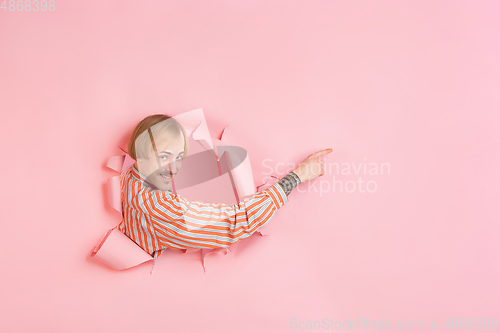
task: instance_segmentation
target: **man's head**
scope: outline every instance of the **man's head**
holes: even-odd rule
[[[181,166],[182,159],[187,156],[189,147],[189,142],[184,130],[180,124],[175,119],[163,114],[156,114],[144,118],[135,128],[130,139],[128,146],[128,152],[130,157],[136,161],[134,165],[139,172],[146,177],[147,181],[159,189],[164,190],[171,190],[171,178],[177,173]]]

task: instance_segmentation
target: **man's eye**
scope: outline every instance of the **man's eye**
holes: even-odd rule
[[[183,158],[183,156],[178,156],[177,158],[178,160],[182,160]]]
[[[168,157],[164,156],[160,156],[161,159],[166,159]]]

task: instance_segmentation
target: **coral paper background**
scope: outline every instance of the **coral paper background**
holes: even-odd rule
[[[500,70],[499,1],[329,1],[220,1],[56,1],[56,11],[13,11],[0,9],[1,208],[0,332],[285,332],[302,328],[310,321],[391,321],[393,328],[400,322],[422,321],[426,332],[429,321],[439,320],[440,331],[447,318],[500,318],[499,172]],[[287,203],[266,226],[267,235],[239,247],[237,255],[209,255],[204,275],[198,253],[165,252],[157,261],[152,276],[149,263],[124,271],[112,271],[89,257],[106,230],[119,223],[121,216],[106,203],[106,179],[117,174],[105,166],[108,156],[119,155],[136,123],[147,115],[162,112],[174,115],[202,107],[214,137],[228,125],[233,143],[248,150],[256,186],[271,174],[280,177],[312,152],[330,147],[335,149],[325,160],[331,167],[323,178],[294,190]],[[370,174],[363,166],[390,164],[390,173]],[[336,172],[335,163],[362,166],[357,172]],[[355,188],[360,180],[372,187],[370,192]]]

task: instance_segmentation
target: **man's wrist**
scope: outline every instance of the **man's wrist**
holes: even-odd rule
[[[297,169],[296,169],[292,171],[299,179],[301,184],[302,181],[303,183],[302,179],[304,178],[303,175],[301,175],[299,170]]]
[[[287,196],[291,193],[292,190],[302,182],[299,176],[293,171],[281,179],[278,183],[283,189]]]

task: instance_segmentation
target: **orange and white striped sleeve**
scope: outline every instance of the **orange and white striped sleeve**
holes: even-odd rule
[[[274,215],[288,200],[287,194],[278,182],[263,191],[256,193],[253,197],[244,199],[241,203],[230,205],[219,203],[206,203],[198,201],[189,201],[179,195],[160,190],[148,191],[141,207],[146,210],[153,224],[155,234],[164,247],[181,249],[194,248],[214,248],[227,247],[240,240],[248,237],[268,222]]]

